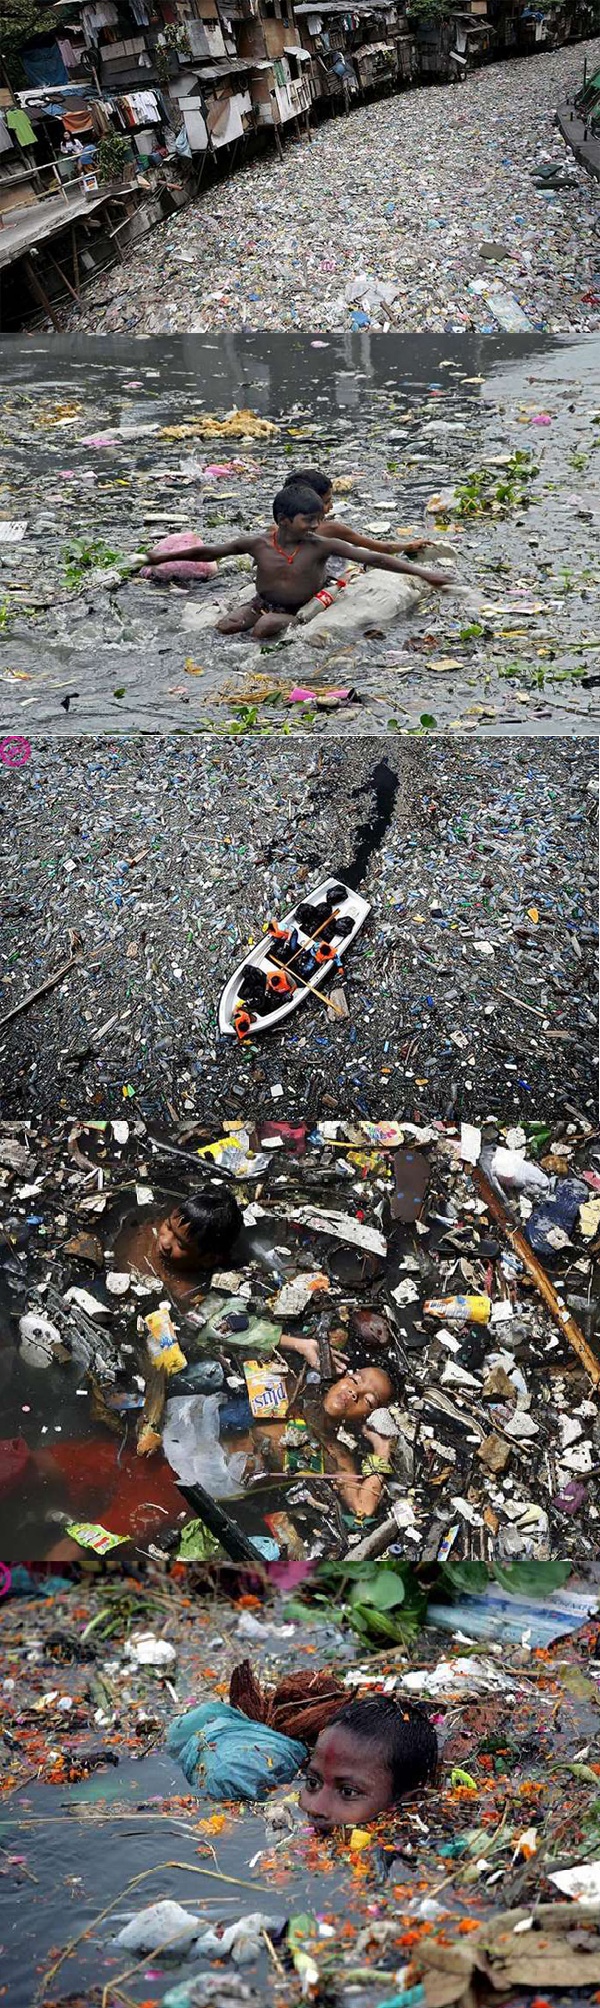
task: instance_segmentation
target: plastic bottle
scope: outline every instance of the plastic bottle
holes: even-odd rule
[[[428,1300],[423,1307],[424,1315],[458,1323],[468,1322],[485,1325],[489,1323],[492,1307],[491,1299],[486,1295],[459,1295],[446,1298]]]

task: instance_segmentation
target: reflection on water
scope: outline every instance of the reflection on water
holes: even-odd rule
[[[201,1969],[180,1957],[140,1960],[114,1947],[114,1938],[133,1912],[167,1896],[214,1928],[255,1910],[292,1915],[319,1909],[320,1877],[297,1856],[281,1876],[278,1890],[258,1865],[251,1871],[248,1864],[267,1843],[264,1816],[248,1812],[227,1821],[227,1831],[218,1837],[219,1874],[233,1878],[230,1886],[220,1885],[205,1843],[194,1830],[195,1821],[215,1809],[199,1800],[196,1815],[179,1813],[177,1802],[189,1790],[176,1763],[160,1752],[137,1762],[122,1761],[114,1775],[105,1772],[69,1789],[35,1786],[8,1802],[5,1822],[0,1816],[0,1849],[21,1857],[25,1867],[0,1878],[0,1933],[4,1942],[3,1977],[9,1985],[11,2008],[30,2008],[42,1972],[50,1968],[58,1950],[87,1929],[90,1933],[62,1968],[47,1997],[55,2003],[81,1991],[86,2003],[96,2002],[96,1992],[127,1968],[140,1967],[126,1982],[127,1997],[135,2003],[156,1999],[192,1973],[220,1971],[203,1961]],[[267,1952],[251,1969],[252,1984],[264,1993],[268,1964]],[[94,1922],[108,1905],[111,1915],[95,1929]],[[136,1889],[124,1894],[136,1877],[142,1878]],[[203,1852],[206,1874],[200,1873]]]
[[[264,415],[322,401],[341,413],[358,408],[366,390],[411,389],[416,392],[430,387],[441,365],[464,381],[470,376],[483,380],[497,368],[558,352],[569,345],[549,335],[518,336],[464,334],[459,343],[451,337],[429,333],[393,335],[347,334],[313,340],[302,334],[238,334],[226,330],[216,339],[191,335],[136,339],[134,361],[129,339],[110,336],[95,337],[3,338],[3,380],[6,391],[13,385],[49,395],[77,386],[106,400],[114,399],[111,415],[116,421],[121,398],[132,426],[154,407],[156,415],[187,395],[206,408],[213,403],[254,408]]]

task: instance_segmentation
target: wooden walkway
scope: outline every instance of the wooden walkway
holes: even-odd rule
[[[571,104],[566,103],[559,108],[556,115],[558,127],[565,141],[578,161],[590,175],[600,181],[600,137],[595,137]]]
[[[73,222],[92,213],[106,203],[115,191],[110,187],[89,196],[82,190],[64,200],[61,196],[50,197],[25,209],[17,222],[7,223],[0,230],[0,270],[6,269],[46,241],[61,233]]]

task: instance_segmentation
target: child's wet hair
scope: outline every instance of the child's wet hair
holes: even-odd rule
[[[320,499],[324,499],[326,495],[332,492],[332,479],[323,472],[314,468],[298,470],[287,477],[284,488],[288,488],[292,485],[298,484],[312,488]]]
[[[439,1756],[437,1736],[424,1708],[418,1704],[381,1695],[372,1695],[348,1703],[334,1719],[332,1726],[342,1725],[365,1741],[383,1745],[392,1779],[394,1802],[410,1791],[434,1782]]]
[[[188,1230],[188,1238],[195,1251],[201,1254],[225,1255],[230,1252],[241,1231],[243,1224],[242,1212],[233,1194],[224,1184],[209,1185],[173,1206],[172,1210]]]
[[[322,497],[310,486],[306,482],[295,479],[288,481],[284,487],[275,497],[273,505],[273,515],[276,523],[283,519],[291,520],[298,515],[310,516],[323,514],[323,506]]]

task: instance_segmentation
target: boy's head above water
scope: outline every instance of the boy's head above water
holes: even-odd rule
[[[424,1710],[417,1705],[378,1695],[349,1703],[321,1733],[306,1766],[299,1804],[317,1830],[325,1832],[337,1826],[367,1824],[389,1809],[406,1794],[434,1780],[438,1758],[437,1736]]]
[[[324,512],[323,503],[319,495],[303,481],[290,480],[275,497],[273,505],[273,515],[281,538],[298,542],[316,530],[323,518]]]
[[[392,1377],[385,1368],[370,1364],[353,1368],[349,1367],[330,1387],[324,1397],[323,1405],[326,1415],[331,1419],[352,1421],[357,1425],[365,1422],[373,1411],[388,1404],[392,1398],[394,1390]]]
[[[208,1187],[180,1203],[159,1223],[157,1231],[157,1250],[164,1262],[180,1269],[196,1270],[200,1267],[214,1266],[230,1253],[240,1233],[243,1223],[241,1211],[232,1193],[222,1184]]]
[[[288,477],[283,487],[287,488],[297,484],[310,487],[322,502],[324,514],[329,514],[333,506],[333,487],[330,477],[321,471],[313,468],[299,470]]]

